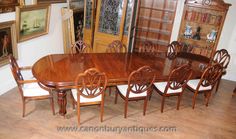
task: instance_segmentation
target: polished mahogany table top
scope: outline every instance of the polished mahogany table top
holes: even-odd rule
[[[162,81],[167,80],[168,76],[172,69],[182,64],[190,62],[196,76],[201,73],[202,69],[206,66],[209,61],[209,59],[200,56],[190,55],[183,53],[179,54],[176,58],[172,59],[167,59],[164,53],[159,53],[154,56],[142,53],[82,53],[80,54],[56,54],[50,55],[43,57],[36,62],[33,66],[32,71],[35,78],[43,84],[50,87],[58,88],[66,86],[70,86],[74,84],[74,81],[78,73],[81,73],[90,68],[94,68],[94,67],[103,72],[105,72],[108,78],[108,85],[122,84],[127,82],[129,74],[133,71],[145,65],[151,66],[156,72],[156,79]]]

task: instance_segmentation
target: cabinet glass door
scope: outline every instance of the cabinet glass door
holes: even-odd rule
[[[91,48],[93,43],[94,29],[94,22],[95,14],[96,4],[96,0],[85,0],[84,9],[85,13],[84,11],[84,38],[83,38],[85,43],[91,46]]]
[[[94,51],[97,52],[105,52],[108,45],[109,44],[113,41],[116,40],[122,40],[123,33],[126,8],[126,6],[127,0],[98,0],[97,11],[96,15],[96,19],[95,23],[96,23],[95,29],[94,40],[93,47],[94,45]]]

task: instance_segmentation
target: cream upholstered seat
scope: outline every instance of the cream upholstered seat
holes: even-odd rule
[[[154,83],[154,86],[163,93],[164,93],[165,89],[167,85],[167,82],[158,82]],[[176,90],[169,88],[168,87],[167,94],[175,93],[178,93],[183,91],[182,87],[180,88],[179,88]]]
[[[53,113],[53,115],[55,114],[54,105],[53,96],[51,92],[52,91],[51,89],[46,87],[41,84],[34,78],[33,77],[29,80],[24,80],[24,79],[21,73],[22,70],[31,70],[31,68],[29,67],[19,67],[17,63],[15,58],[11,55],[10,54],[9,59],[10,67],[14,78],[17,84],[19,92],[21,96],[23,103],[23,118],[25,115],[25,108],[26,100],[36,100],[49,99],[50,101]]]
[[[194,94],[192,103],[192,107],[194,110],[196,98],[199,93],[204,93],[205,99],[205,105],[208,106],[209,98],[210,100],[211,93],[217,81],[220,77],[222,73],[223,69],[223,67],[218,63],[213,65],[212,65],[205,69],[200,79],[189,80],[189,82],[187,84],[188,89],[190,89]]]
[[[165,99],[166,95],[167,97],[172,96],[178,96],[177,109],[178,110],[179,108],[181,97],[188,81],[191,77],[192,73],[192,71],[189,65],[187,64],[181,66],[176,68],[170,73],[169,78],[167,82],[158,82],[154,83],[154,87],[158,93],[162,96],[161,111],[162,112],[163,112]]]
[[[74,87],[71,89],[73,101],[73,108],[75,104],[77,104],[78,122],[79,125],[80,123],[80,108],[81,106],[94,105],[100,105],[100,117],[101,122],[103,121],[104,103],[104,92],[106,88],[107,82],[107,75],[106,77],[105,73],[102,73],[95,68],[89,68],[91,69],[87,69],[84,73],[79,73],[77,76],[75,80],[75,87]],[[72,89],[75,88],[77,89]]]
[[[122,95],[126,97],[127,93],[128,85],[117,85],[117,89],[119,90]],[[129,94],[129,98],[142,97],[148,96],[147,95],[147,91],[145,91],[143,92],[139,94],[138,94],[131,92]],[[134,89],[135,91],[135,88]]]
[[[25,97],[32,97],[41,96],[45,96],[50,95],[49,92],[43,89],[39,86],[37,82],[33,82],[35,83],[31,83],[25,84],[22,86],[23,94]]]
[[[101,102],[102,100],[102,95],[101,94],[97,96],[92,98],[88,98],[81,96],[80,97],[80,103],[95,102]],[[77,90],[75,89],[70,90],[72,91],[72,95],[75,101],[77,102]],[[99,90],[97,90],[95,94],[99,93]],[[84,90],[83,94],[87,93],[85,91]]]
[[[147,104],[148,97],[149,98],[152,87],[151,87],[155,79],[155,72],[148,66],[143,66],[137,70],[133,71],[129,76],[127,85],[117,85],[116,88],[115,105],[117,102],[118,93],[121,97],[121,98],[125,100],[124,116],[126,119],[127,115],[128,101],[144,100],[143,116],[144,114],[145,116]]]
[[[189,80],[187,83],[188,86],[194,90],[196,90],[200,81],[200,79],[192,79],[194,80]],[[204,91],[211,90],[212,89],[212,85],[206,86],[204,86],[200,85],[199,91]]]

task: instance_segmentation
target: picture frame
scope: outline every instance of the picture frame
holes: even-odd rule
[[[37,4],[37,0],[20,0],[20,4],[21,6],[32,5],[36,5]]]
[[[66,0],[37,0],[37,4],[46,4],[59,3],[65,3],[68,1]]]
[[[4,22],[0,23],[0,67],[5,65],[9,63],[8,58],[8,57],[11,53],[17,60],[18,56],[17,49],[16,36],[16,32],[15,21],[7,21],[9,22]]]
[[[16,9],[16,22],[17,40],[19,42],[21,42],[35,38],[43,35],[48,34],[50,17],[50,5],[46,4],[42,4],[44,5],[37,5],[21,6],[17,6]]]
[[[20,4],[20,0],[0,0],[0,13],[14,12],[15,10],[15,6],[19,6]]]

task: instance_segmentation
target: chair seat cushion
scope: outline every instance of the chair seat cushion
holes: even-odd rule
[[[80,103],[95,102],[103,101],[102,100],[102,94],[101,94],[96,97],[92,98],[88,98],[81,96],[80,97]],[[75,89],[70,90],[72,91],[72,95],[76,102],[77,100],[77,90]],[[85,92],[84,94],[86,94]],[[99,90],[98,91],[99,93]]]
[[[164,93],[167,83],[168,82],[157,82],[153,84],[155,85],[154,86],[162,93]],[[182,88],[183,87],[180,88],[175,90],[168,88],[167,93],[168,94],[177,93],[181,93],[183,91]]]
[[[128,86],[129,85],[117,85],[117,87],[121,94],[125,97],[126,97]],[[135,93],[130,92],[129,97],[130,98],[140,97],[144,97],[147,96],[147,91],[145,91],[145,92],[137,94]]]
[[[200,79],[192,79],[194,80],[190,80],[187,82],[187,86],[193,89],[193,90],[197,90],[196,89],[200,81]],[[212,88],[212,86],[210,85],[205,87],[201,85],[199,88],[199,91],[205,91],[213,89]]]
[[[43,89],[39,86],[37,82],[33,83],[30,83],[24,84],[22,88],[23,92],[23,95],[26,97],[30,97],[43,96],[50,95],[48,91]]]

